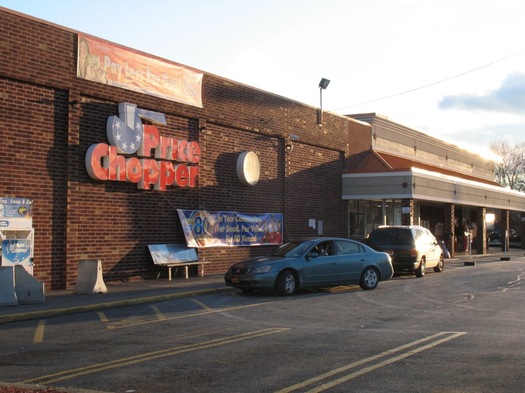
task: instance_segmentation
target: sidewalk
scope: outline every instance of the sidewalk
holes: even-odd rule
[[[136,304],[160,302],[184,297],[195,296],[233,290],[233,288],[227,287],[222,275],[210,275],[202,277],[191,276],[187,279],[180,277],[174,277],[171,282],[167,278],[124,282],[113,282],[105,283],[108,292],[88,295],[76,294],[71,290],[46,291],[44,304],[27,304],[12,306],[0,306],[0,324],[26,320],[43,318],[76,313],[101,310],[118,307],[122,307]]]
[[[190,277],[186,279],[178,276],[171,281],[167,279],[158,279],[123,282],[112,282],[106,283],[107,293],[84,295],[74,294],[72,290],[63,290],[46,292],[44,304],[39,304],[8,306],[0,306],[0,324],[62,315],[101,310],[138,304],[160,302],[180,298],[222,292],[236,289],[226,286],[222,274],[199,277]],[[518,249],[511,249],[506,253],[498,249],[489,249],[487,255],[477,255],[459,254],[453,258],[445,260],[445,270],[447,264],[463,264],[467,262],[500,262],[505,258],[516,259],[524,257],[524,250]]]

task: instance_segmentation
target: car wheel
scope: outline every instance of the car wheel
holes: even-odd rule
[[[442,272],[444,269],[444,259],[443,255],[441,255],[438,263],[437,266],[434,267],[434,271],[437,272]]]
[[[426,265],[425,260],[423,257],[420,262],[420,264],[415,273],[416,275],[416,277],[422,278],[425,274]]]
[[[377,271],[377,270],[372,267],[367,267],[362,273],[359,284],[362,289],[365,290],[372,290],[376,288],[378,284],[379,280],[379,275]]]
[[[277,293],[282,296],[290,296],[294,294],[296,289],[297,284],[297,280],[295,274],[290,270],[284,270],[278,275],[275,288]]]

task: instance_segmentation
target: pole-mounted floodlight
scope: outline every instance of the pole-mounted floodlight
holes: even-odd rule
[[[322,99],[322,91],[327,88],[330,82],[330,80],[323,78],[322,78],[319,84],[320,94],[320,108],[318,112],[318,125],[322,126],[323,122],[323,118]]]
[[[330,80],[323,78],[322,78],[319,84],[319,87],[322,89],[326,89],[328,86],[330,82]]]

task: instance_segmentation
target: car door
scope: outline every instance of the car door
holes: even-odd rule
[[[365,248],[360,244],[358,242],[342,240],[335,240],[335,249],[338,255],[338,279],[340,284],[353,284],[359,282],[363,268],[367,261],[367,256]]]
[[[303,266],[303,284],[306,286],[312,286],[333,285],[337,283],[337,255],[334,255],[333,241],[324,241],[314,245],[306,255],[305,262]]]

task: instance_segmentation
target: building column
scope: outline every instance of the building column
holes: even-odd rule
[[[402,201],[402,205],[401,224],[404,225],[414,225],[414,200],[412,199],[403,199]]]
[[[525,240],[524,242],[525,236],[525,212],[521,212],[520,216],[519,235],[521,238],[522,239],[521,244],[521,249],[525,249]]]
[[[509,250],[509,238],[508,234],[510,233],[510,211],[508,210],[502,210],[501,213],[501,247],[502,251]],[[504,235],[507,234],[507,236]]]
[[[444,240],[447,248],[452,256],[454,256],[456,252],[455,245],[455,228],[454,224],[455,210],[455,204],[444,205],[444,223],[443,232],[445,235]]]
[[[486,254],[487,246],[486,220],[486,208],[482,207],[478,207],[476,213],[476,221],[475,219],[476,227],[476,233],[472,243],[472,251],[476,251],[477,254]]]

